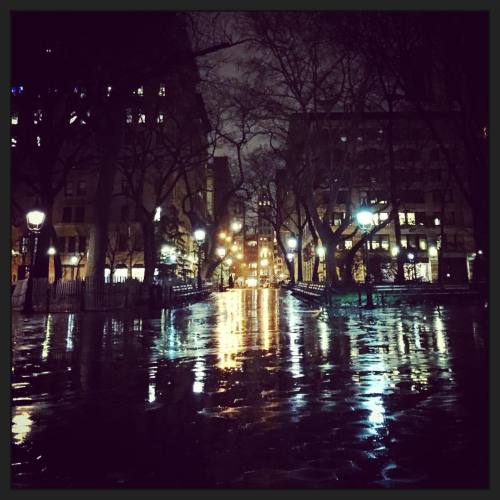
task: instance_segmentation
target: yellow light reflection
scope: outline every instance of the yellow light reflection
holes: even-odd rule
[[[444,333],[444,324],[442,319],[437,313],[434,317],[433,325],[434,327],[436,343],[436,348],[438,352],[443,353],[447,352],[447,344],[446,339]]]
[[[269,289],[265,288],[261,290],[261,300],[260,309],[258,312],[258,316],[260,320],[259,329],[261,333],[262,337],[262,348],[265,350],[269,350],[270,344],[270,332],[269,297]]]
[[[217,337],[218,345],[218,361],[217,366],[222,369],[233,369],[238,368],[242,362],[237,360],[237,355],[240,351],[242,346],[242,322],[243,318],[242,309],[242,294],[237,290],[232,290],[223,294],[219,294],[217,303],[218,313]]]
[[[12,418],[12,431],[13,441],[17,444],[21,444],[25,442],[27,437],[31,431],[33,423],[31,416],[31,407],[25,406],[14,407],[14,414]]]

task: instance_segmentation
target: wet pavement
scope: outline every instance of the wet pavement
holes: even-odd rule
[[[235,290],[215,294],[209,301],[154,316],[131,312],[34,315],[28,322],[19,314],[13,315],[12,396],[12,487],[87,487],[344,488],[479,488],[488,486],[488,374],[487,317],[482,309],[472,306],[388,308],[371,311],[353,309],[329,318],[323,310],[305,305],[284,291],[266,290]]]

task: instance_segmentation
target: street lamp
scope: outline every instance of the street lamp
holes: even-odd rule
[[[33,310],[32,294],[33,282],[33,273],[36,262],[38,239],[38,234],[42,227],[46,217],[44,212],[35,209],[26,214],[26,220],[30,238],[32,242],[32,252],[25,299],[24,306],[24,313],[31,313]]]
[[[224,289],[223,278],[223,260],[226,254],[226,249],[223,247],[217,247],[216,252],[217,256],[221,259],[220,268],[220,289],[221,293]]]
[[[231,224],[231,229],[234,233],[238,233],[242,228],[242,223],[238,220],[234,220]]]
[[[201,270],[201,252],[202,246],[205,240],[206,234],[205,229],[199,228],[194,231],[194,238],[197,245],[198,260],[197,275],[197,286],[200,291],[202,287]]]
[[[359,209],[356,215],[358,226],[365,236],[364,248],[365,274],[365,284],[367,301],[365,307],[370,309],[374,307],[372,293],[370,278],[368,272],[368,234],[373,227],[374,224],[373,219],[373,214],[369,208],[365,205],[362,205]]]

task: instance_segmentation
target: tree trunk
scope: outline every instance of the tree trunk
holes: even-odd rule
[[[395,281],[397,283],[404,283],[405,279],[404,274],[404,257],[401,244],[401,229],[399,217],[399,200],[397,190],[397,184],[395,168],[394,150],[393,131],[393,112],[392,101],[389,97],[388,101],[389,107],[389,120],[387,128],[387,143],[389,155],[390,177],[390,189],[391,203],[395,214],[394,217],[394,232],[397,246],[399,250],[396,257],[397,261],[397,269]]]
[[[154,274],[156,263],[155,231],[154,221],[152,220],[143,220],[142,224],[144,247],[144,264],[145,268],[144,277],[144,284],[149,285],[153,284]]]
[[[104,282],[104,272],[106,261],[106,256],[112,195],[117,163],[117,159],[123,135],[123,110],[120,99],[114,100],[110,97],[110,104],[102,110],[103,116],[101,129],[96,132],[102,156],[97,187],[94,200],[93,220],[90,225],[89,246],[87,265],[87,277],[91,279]]]

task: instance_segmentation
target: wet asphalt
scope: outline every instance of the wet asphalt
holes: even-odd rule
[[[15,312],[12,321],[12,488],[486,488],[488,484],[488,325],[485,310],[473,305],[338,310],[333,313],[302,303],[287,292],[270,289],[217,292],[208,301],[172,311],[33,315],[29,319]]]

